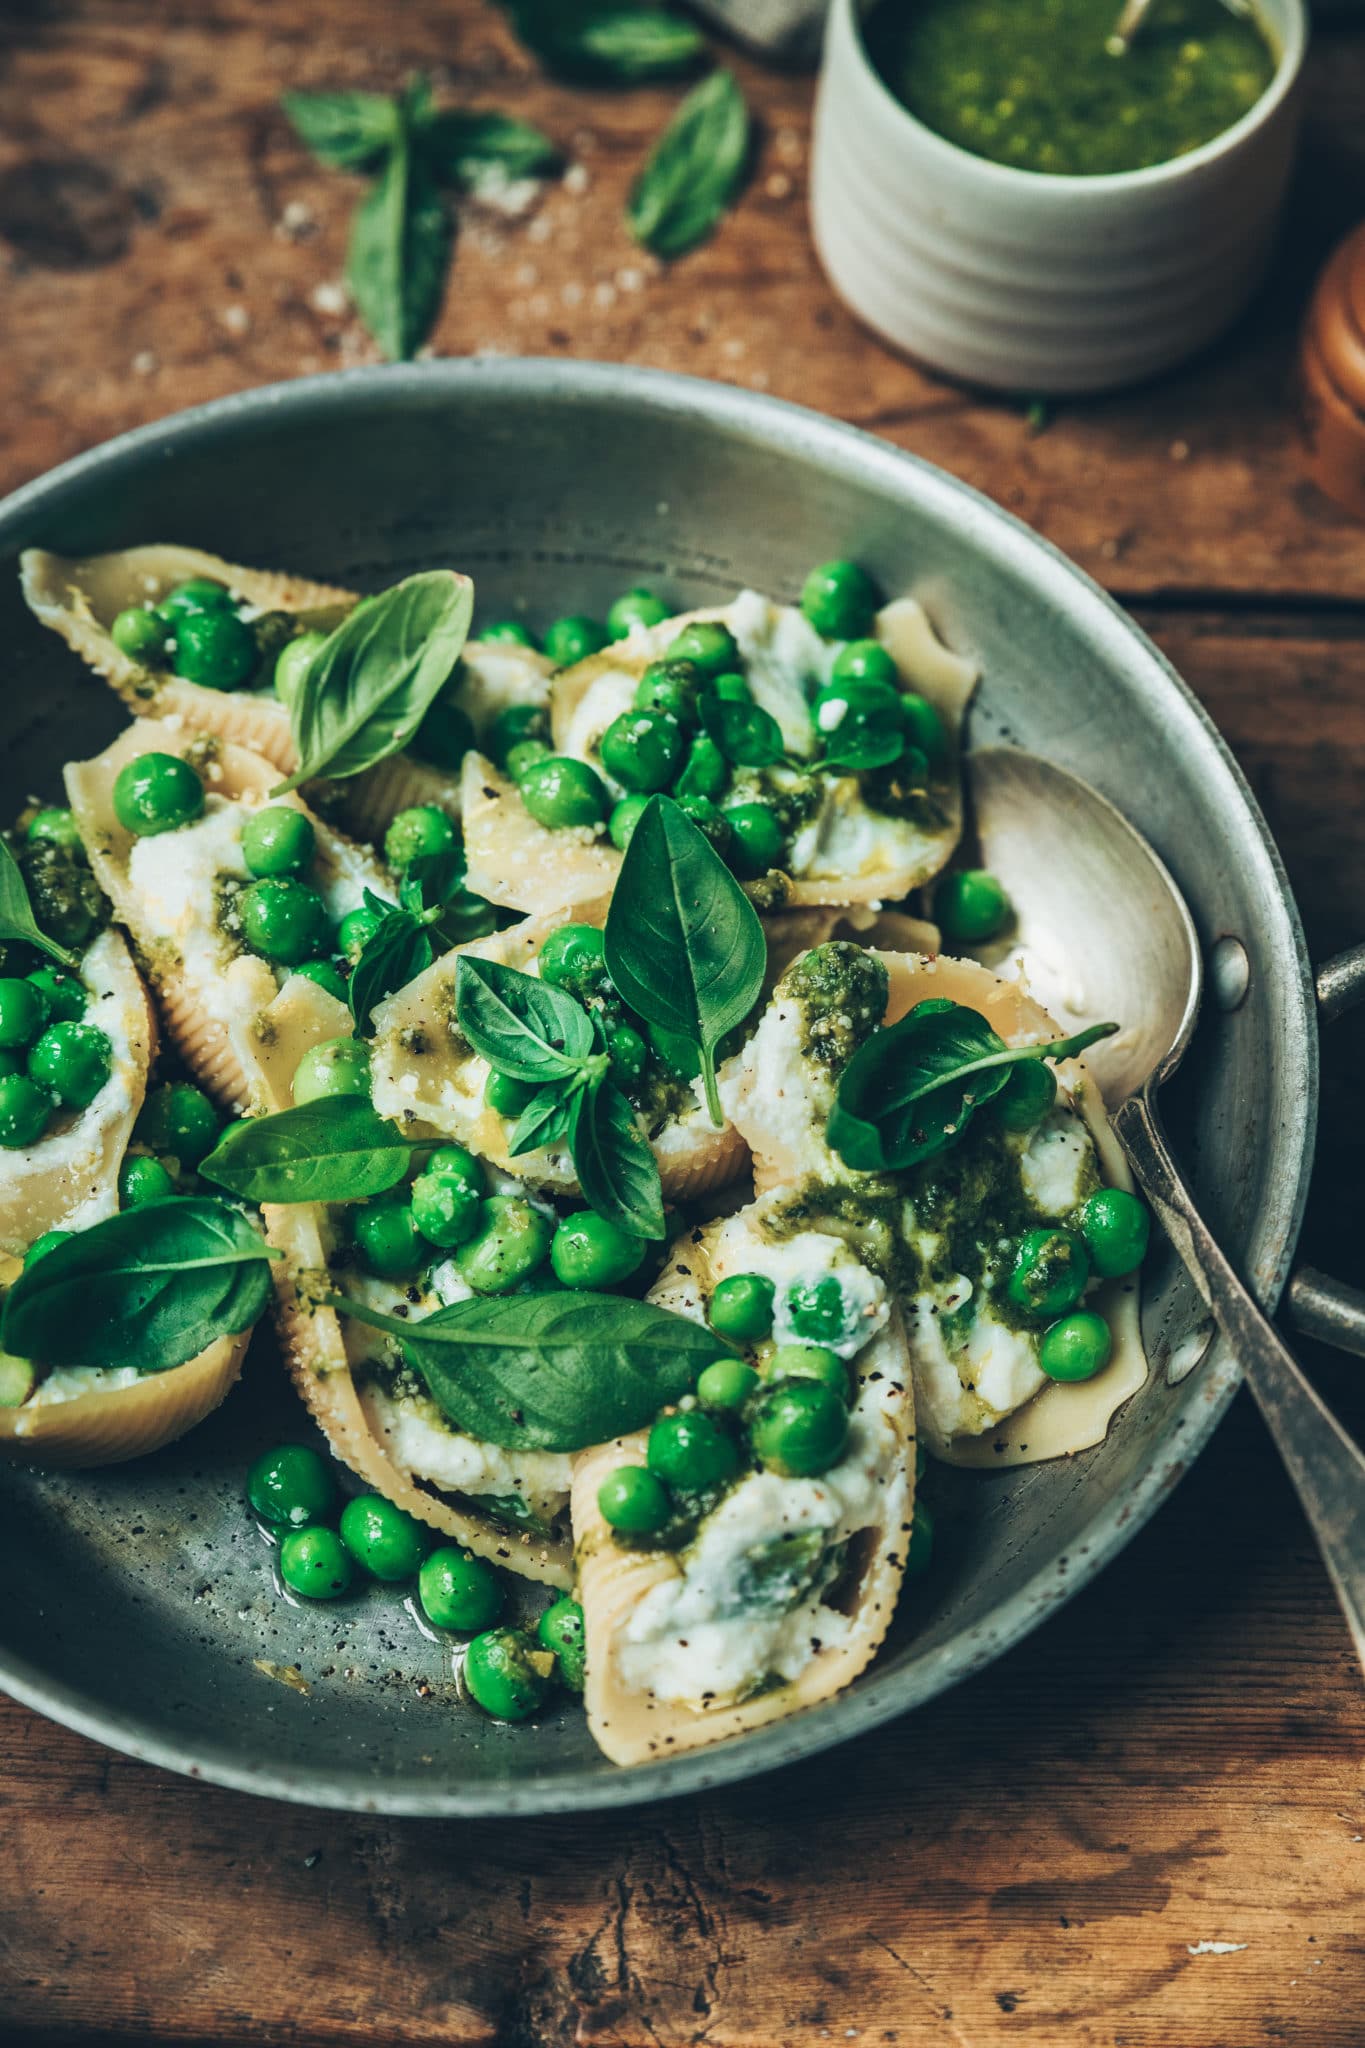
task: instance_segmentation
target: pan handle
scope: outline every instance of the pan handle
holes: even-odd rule
[[[1286,1294],[1285,1309],[1288,1319],[1301,1334],[1359,1356],[1365,1356],[1365,1292],[1307,1266],[1292,1275]],[[1320,1019],[1326,1025],[1365,1002],[1365,945],[1359,945],[1329,959],[1317,972],[1315,983]]]

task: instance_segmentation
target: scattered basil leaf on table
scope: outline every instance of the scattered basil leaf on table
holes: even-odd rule
[[[623,4],[623,0],[501,0],[517,34],[548,71],[565,79],[628,83],[675,75],[691,68],[705,51],[705,39],[694,23],[656,6]]]
[[[269,1262],[277,1256],[243,1215],[220,1198],[169,1197],[118,1213],[61,1243],[23,1271],[4,1301],[0,1340],[6,1350],[53,1367],[135,1368],[142,1375],[170,1370],[195,1358],[219,1337],[241,1333],[259,1318],[270,1292]]]
[[[319,648],[303,677],[291,708],[291,725],[300,763],[296,772],[271,793],[277,795],[323,774],[336,779],[352,777],[405,747],[451,673],[467,637],[474,604],[471,580],[452,571],[429,571],[412,576],[355,608]]]
[[[34,916],[23,873],[8,844],[0,838],[0,942],[14,942],[37,947],[64,966],[75,969],[78,965],[78,956],[47,936],[39,927]]]
[[[590,1015],[573,997],[546,982],[498,963],[465,955],[458,962],[456,980],[456,1020],[472,1047],[500,1074],[531,1084],[573,1079],[580,1071],[584,1060],[596,1052],[596,1035]]]
[[[456,185],[475,188],[496,173],[510,180],[550,174],[562,164],[562,153],[544,133],[520,119],[495,111],[452,109],[434,115],[424,133],[424,158],[436,173]]]
[[[347,250],[346,280],[362,320],[390,360],[405,360],[415,354],[433,324],[440,306],[451,242],[451,223],[437,186],[405,132],[393,145],[381,173],[353,216]]]
[[[749,155],[750,116],[740,88],[730,72],[719,69],[689,93],[654,146],[630,192],[626,212],[627,225],[636,240],[662,258],[677,258],[706,237],[720,220],[738,189]]]
[[[646,1425],[667,1404],[690,1392],[701,1368],[726,1348],[707,1327],[644,1301],[592,1291],[468,1299],[414,1322],[388,1316],[340,1294],[327,1297],[328,1305],[397,1340],[408,1363],[421,1375],[438,1405],[460,1430],[479,1440],[508,1448],[574,1452]]]
[[[575,1172],[585,1198],[597,1213],[629,1235],[661,1241],[666,1233],[659,1168],[629,1100],[610,1075],[602,1075],[578,1092],[574,1102],[569,1137]]]
[[[332,169],[362,169],[372,164],[387,151],[400,136],[401,118],[399,106],[388,96],[368,91],[342,91],[308,93],[287,91],[282,97],[282,106],[297,135],[319,162]]]
[[[611,901],[604,934],[606,966],[623,1000],[656,1029],[680,1035],[699,1049],[708,1108],[716,1128],[723,1124],[715,1078],[715,1051],[720,1040],[747,1018],[761,991],[768,956],[762,926],[748,898],[703,835],[671,800],[654,796],[641,815],[626,850]]]
[[[405,1178],[413,1148],[394,1123],[378,1114],[365,1098],[330,1097],[231,1125],[199,1169],[202,1176],[253,1203],[288,1204],[361,1200],[387,1192]]]
[[[1008,1081],[1012,1067],[1029,1060],[1067,1058],[1119,1030],[1117,1023],[1098,1023],[1068,1037],[1046,1043],[1009,1047],[978,1012],[966,1006],[917,1006],[895,1024],[875,1030],[854,1055],[842,1073],[826,1126],[827,1141],[849,1167],[874,1172],[901,1169],[942,1152],[964,1131],[974,1111],[999,1093]]]

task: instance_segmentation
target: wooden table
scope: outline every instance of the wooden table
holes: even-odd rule
[[[1365,2039],[1365,1796],[1360,1679],[1307,1535],[1264,1433],[1245,1399],[1165,1511],[1090,1591],[984,1676],[858,1748],[727,1794],[595,1820],[455,1828],[314,1815],[210,1790],[123,1761],[9,1706],[0,1721],[0,2033],[10,2043],[497,2043],[873,2043],[1155,2048],[1358,2048]],[[468,209],[435,349],[595,356],[679,368],[800,400],[868,427],[981,485],[1057,542],[1131,605],[1207,703],[1247,770],[1283,847],[1318,955],[1365,934],[1365,535],[1300,480],[1286,399],[1293,338],[1309,277],[1335,235],[1365,211],[1365,30],[1323,32],[1310,63],[1307,138],[1282,260],[1257,311],[1203,363],[1136,395],[1056,409],[1040,434],[1017,406],[983,400],[923,376],[863,336],[827,290],[805,235],[810,82],[736,63],[763,124],[762,154],[743,202],[712,243],[664,275],[632,247],[619,223],[624,190],[677,91],[589,92],[546,84],[476,0],[410,0],[386,15],[364,0],[69,0],[12,9],[0,22],[0,487],[8,488],[112,432],[241,387],[371,357],[338,289],[351,187],[305,159],[275,105],[284,85],[392,83],[422,64],[448,96],[522,111],[563,141],[576,167],[528,219]],[[1322,1163],[1307,1245],[1317,1260],[1359,1279],[1360,1032],[1342,1026],[1329,1044]],[[1322,1383],[1356,1425],[1365,1424],[1360,1368],[1319,1358]]]

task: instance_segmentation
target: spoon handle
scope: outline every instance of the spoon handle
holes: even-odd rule
[[[1365,1669],[1365,1455],[1325,1406],[1207,1228],[1170,1153],[1155,1107],[1143,1092],[1122,1103],[1112,1122],[1137,1180],[1235,1354],[1296,1489],[1343,1609],[1359,1660]]]

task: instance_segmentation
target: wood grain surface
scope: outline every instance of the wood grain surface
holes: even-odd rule
[[[171,1779],[0,1704],[0,2039],[13,2044],[484,2043],[510,2048],[577,2042],[764,2048],[817,2041],[1052,2048],[1361,2048],[1365,2041],[1365,1730],[1359,1675],[1291,1493],[1245,1400],[1164,1511],[1098,1583],[996,1667],[915,1717],[807,1767],[703,1799],[589,1820],[452,1827],[309,1814]],[[860,423],[966,477],[1020,513],[1133,605],[1227,733],[1280,840],[1318,955],[1365,935],[1365,534],[1302,481],[1293,448],[1291,345],[1313,269],[1337,233],[1365,212],[1365,28],[1321,32],[1310,62],[1306,139],[1280,262],[1256,310],[1205,360],[1145,391],[1055,410],[1038,434],[1023,409],[934,381],[864,336],[824,285],[804,232],[811,81],[733,59],[763,124],[755,176],[716,240],[664,274],[620,227],[623,193],[677,90],[585,91],[546,83],[478,0],[410,0],[385,12],[359,0],[13,0],[0,13],[0,489],[124,428],[236,388],[373,358],[339,288],[352,183],[310,164],[277,111],[283,86],[393,84],[420,64],[449,99],[523,112],[561,140],[575,168],[519,221],[467,207],[435,350],[586,355],[679,368],[786,396]],[[1359,1281],[1363,1026],[1344,1024],[1326,1045],[1324,1136],[1306,1249]],[[1322,1355],[1311,1364],[1349,1422],[1365,1429],[1365,1369]]]

